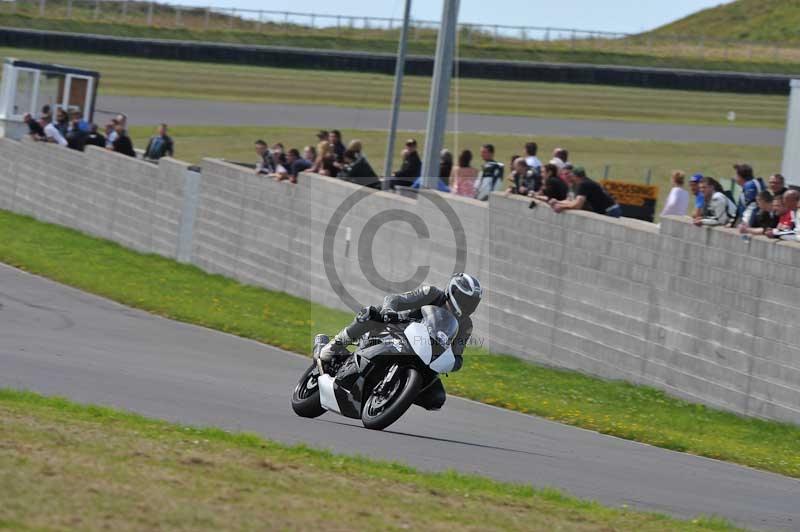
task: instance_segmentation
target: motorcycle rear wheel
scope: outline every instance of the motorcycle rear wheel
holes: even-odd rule
[[[365,402],[362,411],[362,422],[365,428],[381,431],[396,421],[407,411],[419,394],[422,383],[422,375],[413,367],[398,368],[398,369],[388,392],[384,393],[389,397],[380,396],[373,390]]]
[[[291,402],[293,410],[298,416],[308,418],[315,418],[325,413],[325,409],[321,405],[319,387],[316,378],[312,373],[316,367],[312,364],[306,371],[300,379],[292,394]]]

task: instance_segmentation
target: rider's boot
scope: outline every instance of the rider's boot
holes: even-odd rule
[[[320,349],[319,356],[320,360],[324,362],[330,362],[334,357],[345,356],[349,356],[350,352],[346,349],[346,346],[353,342],[348,336],[344,330],[338,334],[327,344]]]

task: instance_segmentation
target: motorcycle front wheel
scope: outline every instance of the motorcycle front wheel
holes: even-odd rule
[[[294,412],[299,416],[307,418],[315,418],[325,413],[325,409],[321,406],[320,399],[320,394],[316,376],[314,373],[315,365],[311,365],[306,371],[300,379],[292,394],[291,402]]]
[[[364,404],[362,412],[362,423],[367,429],[381,430],[387,427],[399,419],[413,403],[420,391],[422,383],[422,376],[416,369],[409,367],[398,368],[392,381],[380,393],[373,389]]]

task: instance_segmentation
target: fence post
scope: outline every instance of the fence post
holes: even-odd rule
[[[257,25],[257,31],[260,32],[262,31],[263,23],[263,10],[259,10],[259,13]]]
[[[66,15],[67,18],[70,19],[72,15],[72,0],[67,0]]]
[[[652,168],[648,168],[646,178],[645,180],[647,185],[649,186],[651,184],[652,174]]]
[[[574,50],[576,46],[576,33],[574,29],[571,34],[571,49]]]
[[[40,0],[39,5],[39,16],[44,17],[45,14],[46,0]]]
[[[494,42],[496,43],[498,39],[499,28],[498,25],[495,25],[493,34],[494,36]]]
[[[211,8],[210,6],[205,8],[204,17],[204,30],[208,31],[210,26],[210,14]]]
[[[100,0],[95,0],[95,6],[93,14],[93,18],[96,19],[99,17],[100,11]]]
[[[229,28],[232,29],[234,25],[234,18],[235,20],[237,10],[234,8],[231,9],[231,14],[229,18]]]
[[[152,26],[153,22],[153,8],[154,10],[153,2],[149,2],[148,4],[146,20],[146,25],[148,26]]]
[[[550,40],[550,28],[546,28],[545,35],[545,36],[544,40],[549,42]]]
[[[337,15],[336,20],[336,34],[338,38],[340,36],[341,28],[341,15]]]
[[[127,15],[128,0],[123,0],[122,5],[122,9],[121,9],[123,18],[124,17],[128,16]]]
[[[313,29],[315,26],[316,21],[316,17],[313,13],[310,17],[310,27]]]
[[[606,180],[608,179],[610,172],[610,165],[608,164],[606,164],[604,168],[604,175],[603,179]]]

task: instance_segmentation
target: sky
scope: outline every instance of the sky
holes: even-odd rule
[[[520,26],[556,26],[579,29],[634,33],[654,28],[699,10],[728,2],[724,0],[492,0],[461,0],[460,21],[474,23]],[[281,0],[173,0],[169,3],[283,11],[306,12],[329,14],[335,11],[343,15],[386,17],[401,17],[405,0]],[[438,20],[441,16],[442,0],[412,0],[412,16],[419,19]]]

